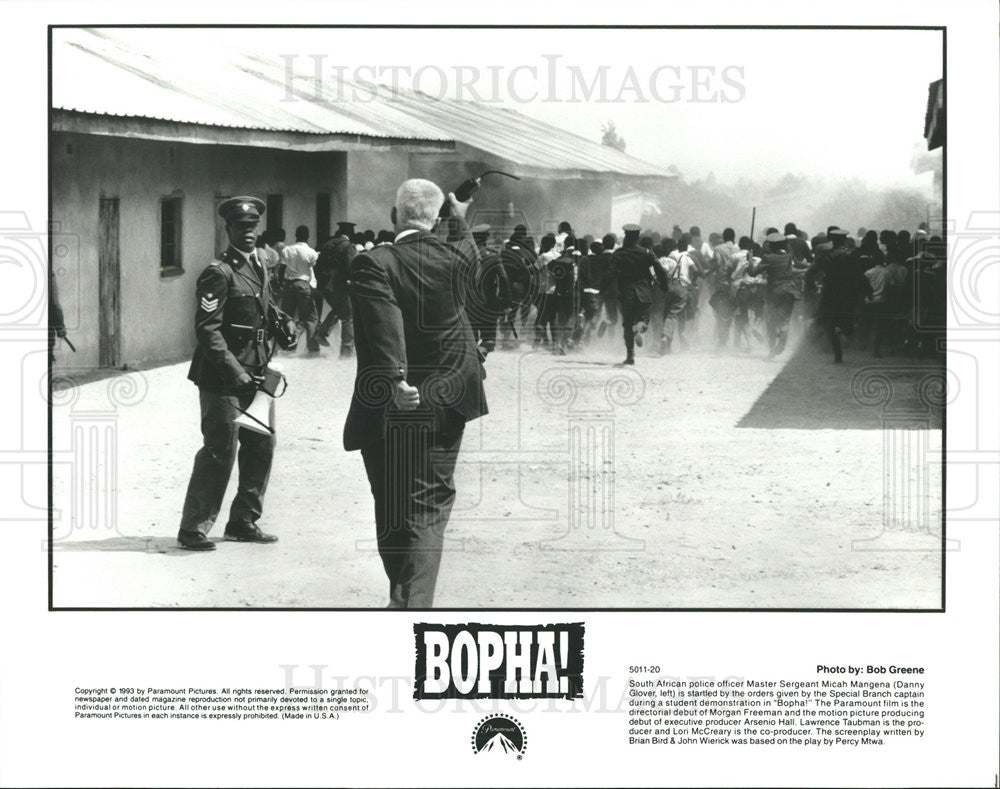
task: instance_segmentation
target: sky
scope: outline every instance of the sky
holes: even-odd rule
[[[278,29],[202,30],[168,29],[141,33],[184,51],[204,51],[215,43],[251,49],[300,76],[314,75],[318,65],[325,81],[345,77],[419,88],[429,94],[496,103],[600,141],[602,125],[612,120],[627,143],[626,153],[659,165],[677,167],[690,181],[713,173],[720,183],[734,183],[739,177],[767,181],[789,172],[809,176],[862,178],[872,185],[928,186],[929,175],[914,175],[910,164],[915,145],[921,141],[928,83],[943,76],[940,31],[852,30],[556,29]]]
[[[711,172],[724,183],[743,177],[766,180],[788,172],[864,178],[877,185],[913,183],[910,162],[915,142],[921,141],[928,84],[943,75],[940,31],[765,30],[443,30],[346,33],[273,31],[258,52],[265,53],[268,46],[289,45],[281,54],[303,53],[290,62],[297,73],[314,69],[316,53],[326,74],[343,64],[350,76],[360,65],[376,67],[383,83],[417,84],[431,94],[446,89],[450,97],[497,99],[505,106],[599,140],[602,125],[611,119],[627,142],[626,152],[659,165],[675,165],[686,175],[701,178]],[[370,68],[359,75],[370,79]]]

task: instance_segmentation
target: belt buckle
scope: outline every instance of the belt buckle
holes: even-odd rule
[[[256,330],[256,342],[259,344],[265,343],[266,339],[265,330],[263,328]]]

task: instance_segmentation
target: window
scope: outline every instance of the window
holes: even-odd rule
[[[265,213],[266,225],[266,229],[271,231],[283,228],[283,195],[279,194],[268,194],[266,200],[266,209]]]
[[[181,254],[181,228],[182,198],[178,197],[162,198],[160,204],[161,234],[160,257],[160,276],[172,276],[183,273]]]
[[[329,192],[317,193],[316,200],[316,208],[315,243],[317,247],[325,242],[330,237],[331,223],[331,195]]]

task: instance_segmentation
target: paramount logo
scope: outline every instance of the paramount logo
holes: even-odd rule
[[[501,733],[497,733],[484,745],[480,752],[486,752],[496,750],[503,753],[517,753],[519,750],[508,737]]]
[[[472,749],[475,754],[488,753],[499,755],[515,755],[518,760],[522,759],[527,743],[527,737],[523,726],[517,719],[505,714],[496,714],[482,718],[474,729],[471,738]]]

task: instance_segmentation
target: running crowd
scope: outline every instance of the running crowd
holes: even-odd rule
[[[704,238],[697,225],[684,232],[676,224],[669,235],[643,231],[639,225],[624,225],[621,244],[616,234],[578,236],[566,221],[536,242],[525,225],[517,225],[510,234],[481,223],[464,232],[454,221],[444,220],[437,232],[475,264],[465,306],[482,352],[516,348],[523,342],[563,355],[586,347],[620,324],[626,350],[625,365],[635,364],[635,348],[649,342],[653,352],[664,355],[699,344],[713,346],[719,352],[749,353],[762,344],[773,359],[784,351],[792,321],[800,322],[809,341],[829,349],[838,363],[848,345],[878,357],[884,354],[925,354],[935,352],[945,326],[945,245],[942,237],[929,235],[925,222],[914,232],[859,228],[855,235],[834,225],[811,238],[792,223],[766,229],[760,243],[729,228]],[[267,263],[280,294],[281,307],[304,328],[308,351],[318,353],[339,321],[341,357],[353,356],[353,330],[349,289],[350,261],[357,253],[394,242],[389,230],[356,232],[354,223],[340,222],[336,234],[313,250],[307,226],[297,227],[295,244],[285,244],[284,231],[267,231],[257,240],[258,256]],[[710,339],[701,337],[698,324],[706,306],[713,313]]]

